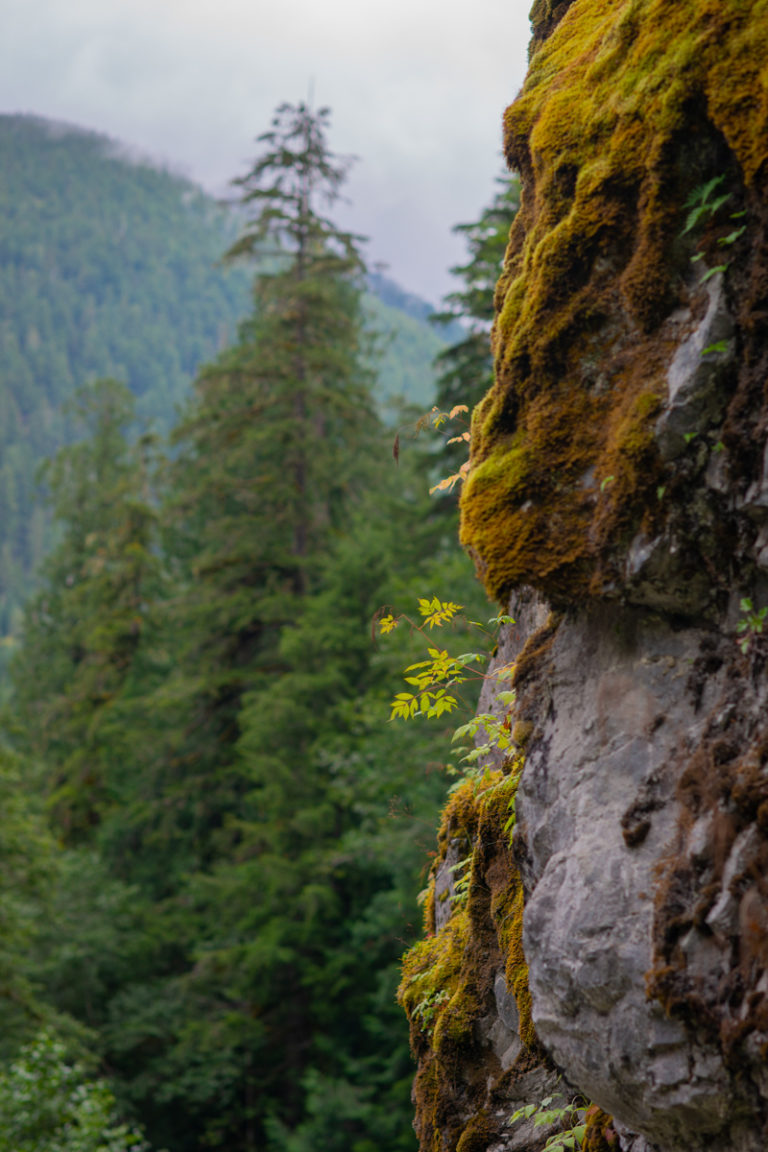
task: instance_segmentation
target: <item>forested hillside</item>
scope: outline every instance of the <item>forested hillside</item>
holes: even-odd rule
[[[225,240],[252,280],[247,313],[201,367],[168,443],[147,432],[147,393],[108,377],[83,382],[72,391],[67,437],[45,474],[57,542],[43,563],[10,669],[12,689],[0,743],[0,903],[5,927],[0,954],[0,1152],[138,1152],[136,1124],[155,1148],[176,1152],[409,1152],[413,1149],[407,1028],[394,1000],[401,952],[418,932],[418,896],[446,778],[449,724],[386,723],[402,669],[420,657],[425,638],[402,627],[385,645],[376,639],[375,619],[437,594],[462,602],[475,620],[489,614],[456,541],[456,502],[427,495],[441,474],[434,443],[401,414],[399,461],[370,347],[370,283],[357,239],[335,226],[332,208],[345,174],[328,145],[328,112],[281,106],[249,172],[240,181],[239,231]],[[470,340],[484,377],[490,368],[485,331],[489,277],[474,257],[471,270],[487,280],[479,313],[461,294],[452,303],[467,326],[437,392],[440,402],[472,386],[463,345]],[[373,280],[390,300],[403,294],[393,284]],[[418,327],[422,304],[404,299]],[[489,231],[482,221],[470,235],[478,243]],[[509,220],[492,225],[497,247]]]
[[[24,593],[50,543],[47,518],[35,478],[39,463],[72,437],[73,425],[65,403],[79,385],[106,375],[123,380],[136,398],[137,420],[167,433],[186,398],[196,369],[228,344],[250,307],[250,271],[239,265],[222,266],[221,256],[236,235],[237,220],[187,180],[130,158],[111,141],[91,133],[29,117],[0,117],[0,508],[0,635],[16,630]],[[382,333],[377,395],[382,405],[390,395],[430,404],[434,376],[430,364],[442,341],[423,316],[428,307],[380,279],[368,299],[369,327]]]

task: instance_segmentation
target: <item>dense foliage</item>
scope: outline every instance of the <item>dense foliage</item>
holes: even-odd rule
[[[327,113],[282,106],[240,188],[242,233],[229,254],[255,268],[251,308],[232,343],[200,370],[165,459],[152,436],[136,434],[141,399],[108,377],[79,389],[69,417],[75,440],[61,448],[46,473],[60,535],[25,615],[24,639],[13,664],[14,700],[6,737],[8,782],[8,852],[19,882],[1,891],[11,929],[2,961],[14,978],[0,1008],[12,1050],[47,1024],[108,1071],[121,1114],[140,1121],[153,1145],[174,1152],[199,1152],[212,1147],[273,1152],[408,1152],[412,1147],[408,1035],[394,1000],[400,953],[418,932],[415,899],[446,780],[439,768],[447,733],[385,724],[393,681],[419,644],[403,630],[383,652],[373,639],[371,621],[382,606],[402,604],[432,588],[470,604],[475,595],[468,565],[455,546],[455,516],[435,515],[415,452],[396,467],[375,391],[364,266],[357,239],[337,228],[329,215],[346,170],[326,145]],[[69,1067],[62,1050],[40,1044],[37,1058]],[[39,798],[33,803],[17,785],[22,770]],[[56,844],[40,817],[42,799]]]
[[[0,1073],[0,1152],[144,1152],[148,1152],[148,1146],[137,1130],[120,1121],[113,1094],[105,1081],[92,1079],[82,1065],[69,1059],[65,1045],[47,1032],[41,1032],[34,1041],[25,1046],[14,1061]]]

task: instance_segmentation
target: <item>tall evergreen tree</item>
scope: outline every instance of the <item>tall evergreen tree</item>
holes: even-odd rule
[[[130,445],[125,436],[134,416],[134,399],[126,387],[107,378],[78,391],[72,407],[87,438],[61,450],[46,471],[54,513],[63,531],[62,539],[44,566],[41,591],[28,605],[25,616],[24,643],[14,663],[15,707],[24,727],[28,753],[47,762],[52,803],[58,807],[57,825],[67,838],[76,837],[99,820],[110,790],[105,724],[134,663],[157,578],[157,562],[153,547],[156,517],[149,502],[150,441],[144,439]]]
[[[229,255],[258,257],[253,314],[241,327],[238,342],[200,373],[193,401],[174,438],[176,453],[165,512],[168,552],[174,559],[175,593],[164,614],[174,670],[147,726],[161,725],[154,751],[158,790],[174,789],[189,836],[164,838],[173,857],[158,876],[211,864],[211,835],[234,814],[252,783],[237,754],[243,696],[273,682],[290,667],[282,648],[283,629],[294,623],[308,594],[318,587],[326,559],[371,471],[371,447],[379,433],[364,358],[367,347],[362,306],[363,265],[352,236],[338,229],[319,212],[319,205],[336,197],[345,167],[331,155],[324,136],[329,113],[282,105],[271,130],[261,138],[266,151],[242,182],[243,202],[252,212],[242,238]]]
[[[142,1114],[156,1117],[155,1141],[194,1149],[199,1138],[234,1149],[273,1147],[329,1136],[321,1082],[347,1101],[348,1121],[335,1138],[339,1147],[373,1147],[378,1120],[374,1088],[385,1077],[372,1039],[392,1009],[374,1006],[381,974],[400,952],[394,927],[377,943],[366,912],[376,895],[397,904],[403,889],[403,862],[387,863],[382,852],[352,854],[347,844],[364,819],[349,776],[360,752],[349,725],[380,674],[372,670],[368,624],[381,599],[380,578],[392,561],[393,533],[373,530],[385,499],[388,447],[371,400],[362,300],[364,268],[355,237],[336,228],[320,209],[336,198],[347,166],[330,154],[325,137],[328,113],[283,104],[262,141],[266,150],[239,184],[249,220],[230,256],[258,259],[252,317],[241,326],[238,343],[200,374],[193,403],[178,429],[165,514],[174,590],[163,611],[169,673],[156,690],[133,702],[133,723],[125,723],[125,754],[141,780],[129,805],[101,833],[101,847],[117,873],[149,894],[157,957],[111,1005],[110,1065],[120,1069]],[[412,1146],[404,1069],[400,1067],[399,1108],[389,1147]],[[365,785],[385,813],[394,786],[383,775]],[[359,947],[350,944],[350,925],[359,922]],[[404,1035],[396,1050],[405,1059]]]
[[[94,1029],[121,1104],[141,1118],[154,1144],[178,1152],[225,1146],[231,1152],[407,1152],[415,1146],[410,1125],[408,1039],[393,1000],[398,957],[418,917],[412,901],[443,781],[434,769],[440,733],[382,725],[396,668],[408,663],[405,634],[384,654],[371,646],[370,621],[374,611],[446,585],[452,597],[464,599],[444,518],[425,515],[426,491],[405,460],[398,471],[371,402],[361,301],[363,267],[356,238],[336,228],[322,211],[338,194],[346,169],[325,144],[328,113],[283,105],[262,142],[265,152],[239,184],[248,223],[231,256],[257,260],[253,311],[235,345],[202,371],[176,436],[159,512],[162,548],[153,543],[154,514],[146,498],[145,463],[119,432],[128,415],[115,385],[103,385],[88,402],[92,439],[61,454],[53,469],[64,532],[42,595],[31,607],[25,649],[16,666],[17,703],[54,790],[53,820],[71,845],[37,973],[53,1002]]]
[[[493,383],[493,360],[489,333],[494,314],[494,293],[502,268],[511,226],[520,204],[520,185],[518,177],[513,174],[500,177],[498,191],[477,221],[458,225],[453,229],[466,240],[469,257],[468,261],[451,269],[462,285],[445,297],[443,310],[434,315],[433,322],[445,326],[461,321],[466,327],[463,337],[438,354],[436,364],[438,370],[437,403],[440,409],[450,411],[456,405],[465,404],[471,410]],[[467,455],[462,446],[448,446],[448,456],[455,462]]]

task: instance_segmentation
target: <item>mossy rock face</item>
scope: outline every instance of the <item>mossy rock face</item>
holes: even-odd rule
[[[663,552],[685,550],[688,565],[655,581],[684,587],[707,563],[721,572],[735,533],[715,531],[717,497],[709,480],[713,451],[723,452],[720,489],[742,494],[761,476],[760,440],[767,424],[761,364],[766,334],[760,301],[766,278],[765,228],[768,139],[768,4],[759,0],[574,0],[569,4],[538,0],[533,9],[534,39],[529,74],[519,97],[505,115],[505,138],[508,163],[522,175],[523,195],[498,289],[494,335],[495,385],[474,413],[470,472],[462,497],[462,535],[491,594],[500,600],[521,584],[533,585],[557,607],[631,590],[646,556],[646,541],[662,541]],[[678,605],[673,591],[654,605],[684,612],[700,610],[712,587]],[[703,493],[701,514],[693,526],[679,512],[697,490]],[[717,189],[687,232],[690,212],[713,179]],[[720,348],[705,353],[715,307],[723,337],[709,341]],[[718,280],[706,274],[724,265]]]
[[[425,909],[425,937],[406,954],[398,997],[410,1021],[412,1050],[418,1062],[413,1094],[421,1152],[480,1152],[513,1134],[507,1124],[514,1109],[552,1092],[559,1081],[542,1054],[532,1023],[526,964],[522,946],[523,893],[521,880],[512,858],[509,818],[520,770],[520,762],[497,771],[488,771],[481,780],[467,780],[452,793],[444,810]],[[528,1146],[532,1151],[544,1145],[549,1132],[539,1128]],[[439,909],[434,890],[447,892],[448,909]]]

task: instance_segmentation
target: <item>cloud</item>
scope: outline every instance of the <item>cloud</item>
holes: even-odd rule
[[[0,106],[5,111],[30,111],[104,131],[157,156],[218,192],[255,154],[254,138],[267,127],[273,109],[280,101],[305,99],[312,84],[317,102],[333,107],[332,147],[361,157],[348,186],[356,202],[349,214],[357,228],[373,236],[373,256],[388,261],[405,286],[435,299],[448,288],[447,267],[462,256],[449,230],[454,223],[476,217],[493,194],[493,177],[500,170],[501,114],[522,82],[529,25],[519,0],[410,0],[390,0],[383,6],[345,0],[269,0],[43,0],[4,0],[0,44]]]

